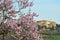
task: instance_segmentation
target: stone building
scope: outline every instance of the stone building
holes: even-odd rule
[[[41,26],[39,27],[48,28],[46,29],[52,28],[56,29],[56,22],[47,20],[40,20],[42,21],[37,21],[37,25]]]

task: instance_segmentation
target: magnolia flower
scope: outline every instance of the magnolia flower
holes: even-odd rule
[[[30,2],[30,6],[33,6],[33,2]]]
[[[8,33],[16,34],[16,36],[18,36],[20,38],[16,40],[20,40],[21,39],[21,40],[42,40],[43,39],[42,37],[40,39],[38,35],[38,32],[37,29],[38,29],[36,22],[34,21],[34,16],[37,16],[35,12],[32,15],[31,12],[25,15],[25,14],[20,16],[20,18],[16,20],[13,19],[13,17],[11,18],[11,16],[13,16],[18,13],[17,13],[14,8],[13,5],[12,5],[13,3],[12,2],[13,2],[13,0],[5,0],[2,2],[2,0],[0,0],[1,2],[0,2],[0,6],[1,8],[0,8],[2,10],[3,13],[2,14],[3,14],[2,18],[3,17],[3,20],[4,20],[3,22],[3,24],[5,24],[5,25],[2,25],[2,28],[5,28],[4,31],[5,31],[6,28],[8,29],[6,31],[8,31]],[[28,0],[21,0],[20,2],[22,3],[22,5],[19,4],[20,6],[25,7],[25,8],[29,6],[32,6],[34,4],[31,2],[31,3],[28,2]],[[5,16],[4,16],[4,13],[5,15],[8,13],[8,15],[10,18],[6,18],[6,19],[4,18]],[[5,11],[8,12],[5,14]],[[19,13],[21,10],[18,11]],[[7,21],[4,23],[5,20]],[[14,36],[15,38],[17,37]],[[6,11],[6,9],[8,10]],[[3,9],[5,9],[3,10]],[[21,37],[23,37],[21,38]],[[18,0],[17,0],[18,1]],[[1,8],[2,8],[2,9]],[[6,19],[7,19],[7,20]],[[2,30],[3,30],[3,29]],[[3,33],[4,34],[4,33]],[[8,35],[8,34],[7,34]],[[10,34],[11,35],[11,34]],[[7,37],[8,38],[8,37]],[[7,39],[6,40],[7,40]]]

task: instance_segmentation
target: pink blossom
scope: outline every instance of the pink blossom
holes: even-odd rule
[[[21,37],[23,37],[22,40],[25,40],[26,39],[26,40],[42,40],[43,38],[41,37],[40,39],[38,34],[38,31],[37,30],[38,30],[38,28],[36,22],[34,21],[34,16],[37,16],[35,12],[32,15],[31,12],[27,14],[25,14],[23,15],[21,14],[21,16],[19,15],[20,17],[17,19],[15,20],[12,18],[13,16],[15,16],[15,14],[17,14],[17,12],[20,13],[21,10],[18,11],[15,11],[15,9],[13,9],[14,8],[12,4],[14,4],[12,3],[13,2],[13,0],[5,0],[2,2],[2,0],[1,0],[1,2],[0,2],[0,8],[2,10],[3,13],[2,14],[4,15],[2,17],[4,18],[2,20],[5,20],[3,21],[2,27],[5,28],[5,29],[2,29],[2,30],[8,31],[8,33],[7,33],[8,36],[8,33],[12,32],[11,33],[13,33],[16,34],[16,36],[18,36],[19,38],[18,40],[21,39]],[[21,2],[21,5],[19,4],[19,6],[22,6],[22,7],[26,8],[33,5],[33,2],[29,3],[28,0],[22,0],[18,2]],[[4,19],[5,18],[5,15],[8,17],[6,19]],[[5,11],[8,12],[5,14]],[[6,23],[3,22],[6,21]],[[5,30],[6,28],[7,30]],[[23,39],[25,37],[25,39]],[[16,0],[15,0],[16,1]],[[18,0],[17,0],[18,1]],[[20,9],[20,8],[19,8]],[[12,17],[11,17],[12,16]],[[7,37],[8,38],[8,37]],[[7,39],[6,40],[7,40]]]
[[[28,0],[23,0],[23,2],[24,4],[28,2]]]
[[[33,6],[33,2],[30,2],[30,6]]]

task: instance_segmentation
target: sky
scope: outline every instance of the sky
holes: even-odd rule
[[[34,6],[32,7],[32,11],[37,13],[39,16],[36,18],[34,19],[39,20],[50,20],[54,21],[59,24],[60,24],[60,0],[41,0],[37,1],[39,0],[34,0]]]
[[[54,21],[59,24],[60,24],[60,0],[34,0],[33,2],[34,4],[32,8],[31,6],[31,12],[36,12],[39,16],[35,18],[36,21],[45,20],[50,20]],[[25,11],[23,12],[28,12],[28,8],[27,8],[23,10]],[[16,2],[15,5],[17,5],[18,6]],[[33,0],[29,0],[31,1]]]

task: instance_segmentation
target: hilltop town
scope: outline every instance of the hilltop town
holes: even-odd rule
[[[41,28],[46,29],[55,29],[59,28],[60,25],[55,22],[56,21],[44,20],[40,20],[42,21],[37,21],[37,25]]]

